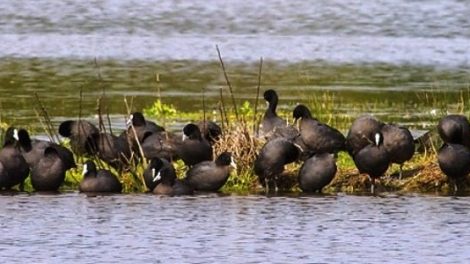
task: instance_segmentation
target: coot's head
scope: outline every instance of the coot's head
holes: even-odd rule
[[[295,121],[295,123],[298,119],[303,118],[312,118],[312,116],[310,110],[304,105],[300,104],[295,107],[293,113],[293,117]]]
[[[142,113],[140,112],[135,112],[130,115],[128,120],[127,121],[127,126],[129,127],[131,124],[135,127],[144,126],[146,125],[146,121]]]
[[[194,124],[190,123],[191,124],[187,124],[183,129],[183,136],[182,140],[184,141],[187,139],[197,140],[201,140],[202,138],[201,132],[198,126]]]
[[[270,89],[264,92],[263,96],[266,101],[272,103],[270,102],[276,101],[278,100],[278,96],[276,92],[274,91],[276,90]]]
[[[230,152],[223,152],[223,153],[219,155],[215,161],[216,165],[219,166],[230,166],[236,169],[237,167],[235,162]]]
[[[152,159],[151,160],[149,166],[151,168],[151,172],[152,180],[154,183],[158,184],[161,182],[162,178],[161,171],[159,171],[163,168],[164,164],[160,158],[154,158]]]
[[[87,160],[83,166],[83,170],[82,174],[84,177],[95,176],[96,176],[96,170],[97,172],[96,166],[94,162],[90,160]]]

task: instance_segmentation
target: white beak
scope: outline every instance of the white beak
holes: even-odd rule
[[[18,141],[19,141],[18,130],[16,129],[14,129],[13,134],[13,138]]]
[[[83,167],[82,175],[83,177],[86,173],[87,174],[88,171],[87,164],[84,164]]]
[[[376,133],[375,136],[375,140],[376,146],[379,146],[380,141],[381,137],[382,136],[378,133]]]
[[[184,140],[188,139],[188,135],[187,137],[183,132],[182,141],[186,141]]]
[[[158,174],[155,175],[155,169],[152,169],[153,181],[154,182],[155,182],[161,179],[161,173],[159,170]]]
[[[235,169],[237,169],[237,166],[233,158],[234,157],[231,157],[231,161],[230,166],[234,168]]]

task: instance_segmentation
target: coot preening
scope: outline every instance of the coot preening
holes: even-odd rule
[[[59,151],[56,148],[56,146],[49,146],[44,149],[44,153],[42,157],[34,165],[31,170],[31,181],[33,188],[37,191],[57,191],[61,185],[64,181],[67,168],[68,167],[62,158]]]
[[[119,137],[109,133],[102,132],[100,133],[92,134],[89,138],[87,144],[89,148],[88,152],[93,154],[97,156],[115,169],[122,170],[130,163],[131,155],[131,150],[126,137],[125,134],[121,134]]]
[[[174,168],[171,163],[164,159],[156,158],[152,158],[149,163],[143,174],[145,183],[149,191],[153,191],[155,187],[159,184],[162,179],[166,181],[171,181],[171,186],[176,178],[176,173]]]
[[[66,170],[76,167],[73,154],[70,150],[65,147],[55,143],[48,141],[35,139],[31,139],[27,130],[23,129],[19,129],[18,134],[19,148],[23,155],[31,170],[39,161],[39,160],[45,156],[46,152],[45,150],[49,147],[53,147],[56,152],[58,157],[62,160]]]
[[[390,163],[396,163],[400,165],[399,179],[403,178],[402,177],[402,171],[403,163],[409,160],[413,157],[415,151],[415,147],[413,137],[409,130],[407,128],[398,126],[393,124],[387,124],[382,127],[381,131],[383,136],[383,145],[389,156]]]
[[[179,138],[175,135],[171,133],[165,132],[146,132],[143,138],[141,145],[145,159],[160,158],[165,159],[169,161],[172,161],[178,158],[177,155],[177,146],[181,144],[181,138]]]
[[[299,186],[304,192],[321,192],[323,188],[331,182],[335,176],[337,169],[334,154],[326,153],[320,154],[315,154],[304,162],[298,174]]]
[[[450,182],[454,184],[454,193],[457,193],[460,189],[459,187],[462,183],[465,178],[470,172],[470,150],[466,146],[459,144],[448,143],[444,143],[442,147],[438,150],[438,163],[441,170],[448,178]]]
[[[371,143],[374,142],[376,133],[380,133],[384,124],[373,117],[368,115],[365,115],[355,119],[350,128],[347,135],[346,140],[346,148],[349,154],[353,156],[359,151]]]
[[[447,115],[440,120],[437,126],[438,132],[442,140],[446,143],[458,144],[462,144],[469,148],[470,148],[470,125],[469,121],[466,116],[460,115]]]
[[[123,187],[117,177],[108,170],[103,169],[97,170],[96,166],[94,162],[89,160],[83,165],[83,178],[79,186],[79,192],[100,193],[120,193]]]
[[[9,190],[14,186],[20,184],[19,188],[22,192],[24,189],[24,180],[29,176],[30,169],[26,161],[18,148],[18,130],[13,127],[9,127],[5,134],[3,147],[0,151],[0,190],[4,189]]]
[[[268,193],[273,184],[276,193],[278,189],[277,182],[278,178],[284,170],[284,166],[297,160],[301,154],[301,150],[291,140],[280,137],[267,142],[265,144],[260,151],[254,163],[254,171],[260,182],[265,188]]]
[[[281,118],[277,115],[276,110],[278,103],[278,96],[275,90],[269,89],[264,92],[263,96],[267,103],[268,103],[268,107],[264,114],[261,124],[263,135],[267,135],[272,132],[277,128],[287,127],[286,121]]]
[[[72,120],[68,120],[61,123],[59,127],[59,133],[61,136],[69,138],[72,150],[75,154],[79,155],[88,154],[92,154],[87,152],[90,148],[87,145],[89,137],[93,134],[99,133],[98,128],[93,124],[87,121],[83,120],[77,121]]]
[[[297,105],[293,112],[294,122],[296,122],[300,119],[299,129],[300,135],[299,139],[307,149],[304,149],[304,151],[318,154],[323,153],[336,153],[345,149],[345,138],[343,134],[334,128],[320,122],[313,118],[308,108],[304,105]]]
[[[230,167],[237,168],[233,160],[231,153],[227,152],[224,152],[218,156],[215,161],[204,161],[193,166],[187,171],[185,181],[197,191],[213,192],[217,191],[225,184],[228,179],[230,172]]]
[[[383,137],[380,132],[375,134],[375,141],[371,143],[357,152],[353,157],[354,162],[360,173],[365,173],[369,175],[371,182],[371,193],[375,194],[375,180],[383,175],[387,171],[390,162],[388,154],[383,145]]]

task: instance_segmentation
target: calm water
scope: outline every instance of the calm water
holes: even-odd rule
[[[388,196],[380,197],[339,195],[335,196],[300,197],[230,196],[199,196],[183,198],[160,197],[149,195],[126,195],[99,197],[88,197],[75,193],[59,195],[28,195],[0,196],[0,230],[3,235],[0,241],[0,259],[7,263],[112,263],[121,262],[146,263],[468,263],[470,259],[470,217],[470,198],[435,197],[429,196]]]
[[[160,89],[164,102],[173,104],[178,110],[193,111],[201,109],[201,90],[205,88],[209,109],[217,108],[220,87],[227,93],[224,79],[218,63],[215,45],[219,45],[239,102],[249,100],[253,103],[255,96],[259,58],[264,57],[262,89],[275,88],[281,93],[281,108],[290,109],[296,102],[307,102],[325,91],[333,93],[336,114],[358,115],[366,112],[373,113],[383,118],[413,126],[429,125],[431,112],[458,112],[459,108],[455,106],[463,90],[468,98],[470,67],[470,3],[461,0],[441,1],[385,1],[367,2],[351,0],[319,1],[288,1],[272,0],[255,3],[251,1],[128,1],[120,0],[98,1],[19,1],[0,1],[0,97],[2,121],[33,127],[40,127],[34,109],[33,93],[37,91],[55,123],[79,115],[79,88],[83,89],[83,115],[91,118],[96,112],[96,102],[102,87],[106,88],[108,109],[116,126],[122,126],[125,109],[122,96],[134,97],[133,109],[138,110],[151,105]],[[160,82],[155,82],[155,74],[160,75]]]

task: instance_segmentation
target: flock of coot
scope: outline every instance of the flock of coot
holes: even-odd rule
[[[213,121],[203,121],[184,125],[182,137],[171,133],[155,123],[145,119],[141,112],[135,112],[129,117],[126,130],[118,136],[99,129],[92,123],[84,120],[68,120],[59,125],[59,134],[70,139],[71,150],[56,143],[31,138],[26,130],[9,127],[5,133],[3,147],[0,151],[0,190],[8,190],[17,185],[22,190],[25,179],[30,175],[33,188],[38,191],[57,191],[64,181],[66,171],[76,166],[74,156],[96,157],[122,173],[133,162],[149,161],[142,176],[149,191],[156,194],[171,195],[191,194],[198,191],[211,192],[218,191],[227,181],[231,168],[236,166],[230,152],[224,152],[214,158],[213,146],[222,134],[222,129]],[[298,173],[299,187],[305,192],[319,192],[332,181],[337,172],[336,159],[338,151],[346,151],[351,156],[360,173],[366,173],[371,179],[371,192],[374,193],[375,181],[384,175],[391,163],[400,164],[400,178],[403,164],[411,159],[415,151],[414,141],[409,129],[393,124],[386,124],[368,115],[357,118],[352,124],[346,136],[334,128],[316,119],[305,105],[297,105],[293,111],[294,122],[298,126],[292,126],[277,115],[278,94],[273,90],[266,90],[263,97],[269,104],[260,126],[260,136],[265,138],[266,142],[260,150],[253,165],[254,172],[267,192],[278,190],[279,179],[283,174],[285,165],[294,162],[303,162]],[[455,187],[455,191],[459,190],[462,181],[470,171],[470,125],[468,119],[461,115],[448,115],[439,121],[438,132],[444,143],[438,153],[439,166]],[[91,158],[83,164],[83,178],[79,186],[79,191],[96,193],[113,192],[118,193],[123,190],[119,178],[108,170],[98,168]],[[188,168],[184,178],[178,179],[172,162],[180,158]]]

